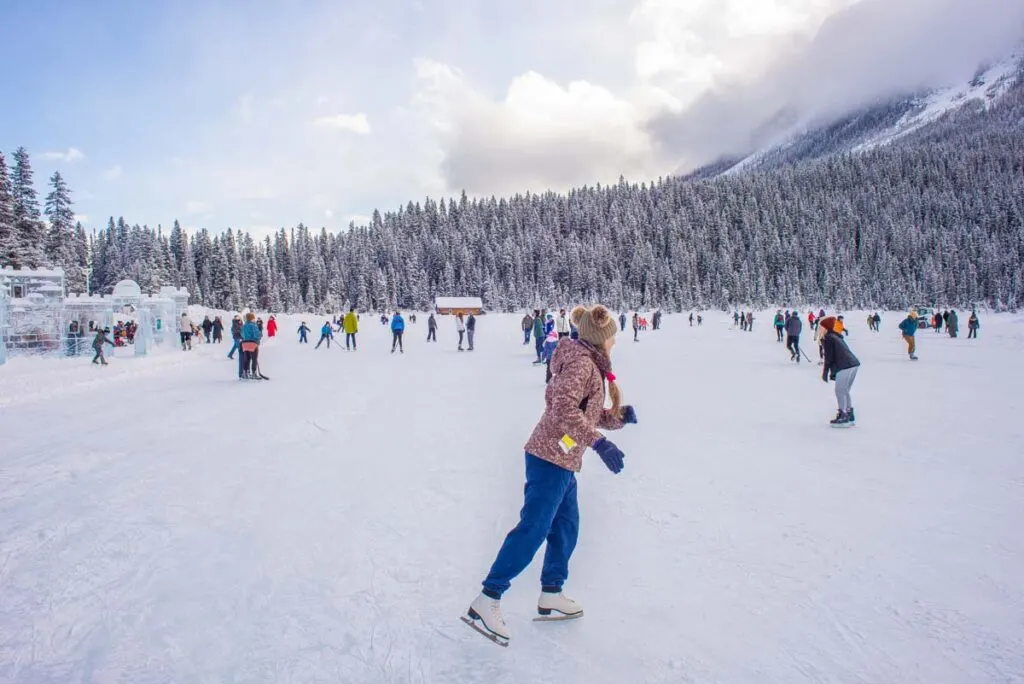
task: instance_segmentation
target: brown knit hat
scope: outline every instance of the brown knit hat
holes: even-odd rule
[[[618,326],[613,317],[603,305],[596,305],[590,309],[580,306],[573,309],[570,320],[577,326],[580,340],[588,342],[596,347],[600,347],[609,339],[616,335]]]

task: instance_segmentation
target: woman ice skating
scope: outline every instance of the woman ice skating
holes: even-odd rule
[[[249,311],[246,315],[246,322],[243,326],[240,348],[241,360],[239,379],[263,379],[258,366],[258,349],[264,333],[259,326],[253,313]]]
[[[844,338],[836,329],[837,319],[829,317],[821,320],[820,325],[825,331],[822,340],[822,348],[824,352],[824,363],[822,380],[827,383],[830,379],[836,382],[835,391],[838,403],[838,415],[831,422],[832,427],[852,427],[855,423],[855,416],[850,391],[857,374],[860,362],[848,347]]]
[[[579,520],[576,473],[581,469],[584,451],[589,447],[593,448],[612,472],[618,474],[623,468],[624,453],[597,430],[618,430],[628,423],[636,423],[636,413],[631,406],[621,406],[621,395],[612,373],[610,353],[616,338],[616,321],[605,307],[599,305],[589,309],[578,307],[571,313],[581,335],[578,341],[564,340],[559,343],[552,361],[552,379],[545,391],[546,408],[525,447],[525,499],[518,524],[507,536],[483,584],[483,591],[471,604],[463,621],[500,645],[508,645],[509,636],[500,607],[501,598],[513,579],[527,567],[542,544],[547,541],[541,580],[542,590],[538,603],[539,620],[579,618],[583,613],[582,605],[562,594],[562,587],[568,576],[568,564],[577,541]],[[605,409],[606,384],[613,406]]]
[[[466,331],[466,326],[463,315],[464,314],[460,313],[456,317],[456,326],[459,338],[458,345],[458,351],[464,351],[463,344],[464,338]]]

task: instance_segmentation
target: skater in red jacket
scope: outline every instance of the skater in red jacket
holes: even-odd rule
[[[267,325],[267,329],[268,337],[275,337],[278,327],[274,316],[270,316]]]

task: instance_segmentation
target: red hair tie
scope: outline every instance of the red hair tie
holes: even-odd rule
[[[608,381],[608,382],[613,383],[616,381],[616,376],[611,372],[609,372],[605,374]]]

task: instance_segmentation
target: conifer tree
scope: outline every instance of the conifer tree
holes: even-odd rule
[[[31,268],[39,268],[46,264],[43,248],[45,243],[45,233],[38,204],[37,193],[33,183],[33,173],[29,156],[24,147],[19,147],[14,154],[15,163],[11,177],[14,206],[14,231],[17,255],[15,265]]]
[[[45,253],[48,264],[62,268],[65,272],[68,291],[79,292],[84,288],[84,276],[75,245],[75,220],[70,191],[59,171],[55,171],[50,180],[51,189],[45,200],[44,213],[49,222]]]
[[[6,266],[15,267],[20,265],[18,246],[18,238],[15,223],[13,189],[4,155],[0,150],[0,267]]]

